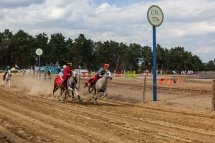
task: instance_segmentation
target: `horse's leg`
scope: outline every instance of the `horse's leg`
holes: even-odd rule
[[[53,91],[52,94],[53,98],[54,96],[54,94],[58,88],[58,86],[56,85],[54,85]]]
[[[65,93],[65,100],[67,100],[67,99],[69,95],[69,91],[67,87],[65,90],[66,90]],[[68,96],[66,95],[68,94]]]
[[[107,78],[106,81],[104,91],[103,97],[107,97]]]
[[[6,79],[6,87],[8,87],[8,81]]]
[[[90,85],[89,88],[89,93],[91,93],[94,89],[95,91],[95,85]]]
[[[72,98],[74,98],[74,90],[72,90]]]
[[[72,98],[74,98],[74,92],[73,88],[69,87],[68,88],[72,93]]]
[[[90,89],[91,87],[91,85],[89,85],[88,88],[88,93],[91,93]]]
[[[4,86],[7,87],[7,80],[5,78],[4,82]]]
[[[74,88],[74,91],[75,93],[78,97],[79,101],[83,101],[82,100],[78,93],[76,88]]]
[[[54,94],[57,90],[59,87],[57,86],[55,86],[53,90],[52,96],[52,100],[54,100],[54,97],[56,97]]]
[[[74,95],[73,90],[69,85],[68,88],[68,96],[71,97],[69,91],[69,89],[72,93],[72,98],[74,98]]]
[[[64,90],[65,89],[61,88],[60,95],[60,99],[63,103],[64,101],[62,95],[64,91]]]
[[[92,97],[91,99],[90,97],[90,101],[92,101],[95,97],[95,92]],[[94,90],[89,91],[92,92]]]
[[[96,90],[97,91],[95,86],[94,85],[92,90],[94,90],[94,96],[96,94]]]
[[[11,83],[9,79],[8,81],[8,87],[10,88],[11,87]]]
[[[93,96],[92,97],[91,99],[90,97],[90,101],[93,101],[94,104],[97,104],[98,92],[99,91],[96,91],[95,87],[93,87],[94,91],[95,91]]]
[[[68,97],[71,97],[69,90],[71,89],[68,89]],[[71,93],[72,91],[72,98],[74,98],[74,94],[72,90]],[[68,88],[69,88],[69,87],[68,86]]]
[[[94,104],[98,105],[97,99],[98,97],[99,92],[97,92],[95,96],[94,94],[95,98],[94,96]]]

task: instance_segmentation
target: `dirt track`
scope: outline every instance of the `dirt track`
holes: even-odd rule
[[[86,95],[82,92],[82,96],[85,100],[81,103],[75,100],[70,99],[65,103],[61,103],[54,99],[53,101],[49,94],[51,92],[39,92],[31,90],[26,87],[20,88],[22,86],[20,81],[16,80],[16,84],[9,90],[1,85],[0,90],[0,143],[19,143],[32,142],[41,143],[41,142],[48,143],[102,143],[112,142],[119,143],[139,143],[148,142],[152,143],[167,142],[191,142],[195,143],[202,142],[209,142],[213,143],[215,140],[215,113],[207,111],[201,112],[186,110],[181,110],[167,107],[160,104],[159,103],[149,102],[145,104],[131,104],[126,102],[122,102],[112,99],[103,99],[99,100],[99,105],[92,105],[87,99]],[[36,86],[36,83],[32,82],[28,83]],[[113,90],[115,90],[112,85]]]

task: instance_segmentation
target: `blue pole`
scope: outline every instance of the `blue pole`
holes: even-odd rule
[[[39,57],[39,72],[40,70],[40,55]]]
[[[39,80],[41,78],[41,74],[40,67],[40,55],[39,57]]]
[[[156,101],[157,99],[157,90],[156,75],[156,28],[157,27],[153,26],[153,101]]]

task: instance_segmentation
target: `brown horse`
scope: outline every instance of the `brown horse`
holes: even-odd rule
[[[59,88],[60,90],[60,99],[63,103],[64,102],[66,98],[66,94],[65,92],[65,96],[63,100],[63,95],[62,97],[64,91],[66,91],[68,93],[67,83],[62,81],[64,80],[60,78],[62,77],[60,77],[59,76],[55,78],[54,83],[53,93],[52,94],[54,98],[55,95],[54,94]]]
[[[87,83],[86,82],[84,88],[87,87],[88,87],[88,93],[90,93],[94,90],[96,82],[97,82],[98,78],[94,77],[92,79],[91,77]],[[95,78],[96,78],[96,79],[95,80]]]

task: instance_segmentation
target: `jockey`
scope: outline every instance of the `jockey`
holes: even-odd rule
[[[62,81],[63,78],[64,70],[66,67],[66,65],[63,65],[63,68],[62,71],[59,67],[58,71],[58,75]]]
[[[89,83],[95,85],[95,84],[99,78],[100,78],[107,73],[110,73],[108,69],[109,68],[109,64],[104,64],[103,67],[102,67],[97,71],[95,76],[93,77],[95,78],[90,78],[88,82],[88,83],[85,84],[85,88],[88,84]]]
[[[72,63],[67,63],[67,65],[64,69],[63,74],[63,80],[62,84],[67,82],[68,78],[72,76],[72,66],[71,68]]]

